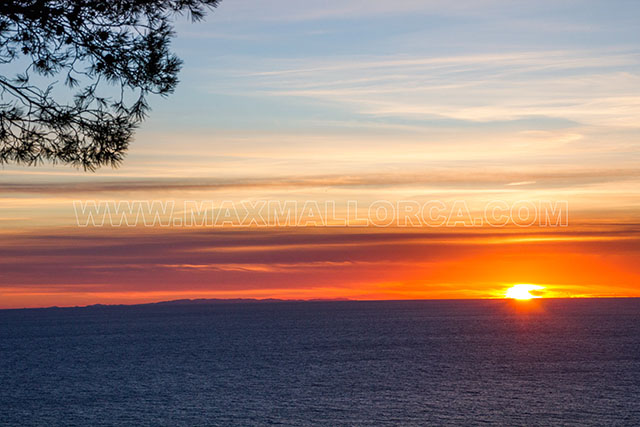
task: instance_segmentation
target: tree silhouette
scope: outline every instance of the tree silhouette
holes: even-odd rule
[[[221,0],[1,0],[0,5],[0,64],[24,65],[24,71],[10,78],[0,73],[0,163],[40,164],[45,161],[75,165],[90,171],[104,165],[117,166],[122,160],[135,130],[149,110],[147,99],[148,94],[168,95],[174,91],[182,61],[168,49],[173,36],[172,17],[187,13],[193,21],[202,19],[207,9],[216,7]]]

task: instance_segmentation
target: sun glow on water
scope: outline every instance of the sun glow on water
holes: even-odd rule
[[[541,298],[541,295],[538,294],[538,292],[531,293],[531,291],[539,291],[544,289],[544,287],[539,285],[527,284],[518,284],[513,286],[506,291],[505,297],[509,299],[527,300],[537,298]]]

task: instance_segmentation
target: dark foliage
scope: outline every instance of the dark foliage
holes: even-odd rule
[[[148,111],[147,96],[151,94],[168,95],[176,88],[181,61],[168,48],[173,35],[172,18],[177,14],[187,14],[194,20],[201,19],[208,8],[216,7],[220,0],[1,0],[0,5],[0,64],[25,63],[25,71],[11,77],[0,74],[0,163],[38,164],[45,161],[76,165],[91,170],[104,165],[116,166],[121,162],[136,128]]]

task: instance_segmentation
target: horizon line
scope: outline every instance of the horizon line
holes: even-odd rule
[[[0,307],[0,311],[31,310],[70,309],[99,308],[132,307],[159,305],[180,305],[180,303],[198,305],[217,304],[234,303],[238,304],[247,303],[287,303],[300,302],[304,303],[325,302],[408,302],[431,301],[510,301],[521,303],[531,303],[532,301],[553,300],[616,299],[640,299],[640,296],[576,296],[572,297],[550,297],[534,298],[530,300],[520,300],[515,298],[497,297],[475,298],[425,298],[393,299],[363,299],[341,298],[320,298],[298,299],[276,298],[204,298],[165,300],[151,302],[127,304],[107,304],[99,303],[83,305],[63,306],[22,307],[18,308],[4,308]]]

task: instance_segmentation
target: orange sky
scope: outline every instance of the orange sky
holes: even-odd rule
[[[543,297],[640,296],[640,267],[637,262],[640,251],[640,240],[636,231],[608,231],[604,228],[596,231],[551,230],[543,233],[517,230],[482,230],[471,232],[455,229],[433,231],[398,229],[222,229],[218,230],[102,229],[61,229],[8,233],[3,236],[0,301],[3,308],[80,305],[96,303],[133,303],[185,298],[301,298],[407,299],[424,298],[502,298],[507,287],[520,282],[545,286]]]

